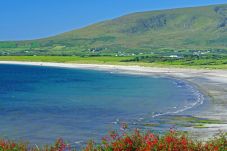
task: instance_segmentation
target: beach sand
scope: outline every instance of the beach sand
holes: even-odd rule
[[[138,66],[130,66],[110,65],[88,64],[59,63],[41,62],[29,62],[7,61],[0,61],[0,64],[13,64],[24,65],[43,66],[56,67],[71,68],[84,69],[97,70],[101,70],[113,72],[118,72],[128,74],[140,74],[147,75],[168,76],[185,80],[195,85],[199,89],[206,95],[209,96],[211,105],[210,107],[200,112],[196,112],[194,116],[201,118],[217,119],[222,121],[222,124],[206,124],[205,128],[197,128],[199,129],[193,128],[192,131],[193,133],[202,138],[206,137],[206,138],[216,133],[220,130],[227,132],[227,71],[223,70],[217,70],[195,69],[171,68],[144,67]]]

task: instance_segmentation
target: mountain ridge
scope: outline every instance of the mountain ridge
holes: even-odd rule
[[[227,4],[222,4],[218,5],[214,5],[195,7],[160,10],[142,12],[138,12],[101,22],[79,29],[74,30],[50,37],[41,39],[25,41],[5,42],[0,42],[0,54],[27,54],[29,55],[34,54],[41,55],[39,54],[50,55],[74,55],[90,53],[103,54],[110,54],[119,52],[134,53],[142,52],[143,53],[149,53],[153,51],[166,50],[189,50],[196,49],[200,50],[217,49],[227,49]]]

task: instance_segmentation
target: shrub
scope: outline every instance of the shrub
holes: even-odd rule
[[[124,134],[120,136],[119,134],[115,132],[111,132],[109,136],[104,137],[102,142],[100,145],[96,145],[92,142],[88,143],[88,144],[84,150],[87,151],[227,151],[227,144],[226,135],[222,134],[215,138],[206,142],[202,142],[193,140],[188,138],[185,134],[171,130],[166,134],[162,136],[159,136],[154,134],[150,132],[143,134],[137,130],[135,130],[133,134]]]
[[[108,136],[103,137],[101,144],[96,144],[92,141],[89,141],[83,150],[86,151],[227,151],[227,141],[226,134],[221,134],[206,142],[198,141],[191,139],[185,134],[171,129],[169,132],[164,135],[156,135],[151,132],[143,133],[136,129],[133,133],[129,134],[126,133],[120,134],[115,131],[110,132]],[[72,148],[61,139],[59,139],[51,146],[38,147],[36,144],[32,146],[27,143],[15,143],[17,142],[1,139],[0,140],[0,151],[72,151],[76,148]]]

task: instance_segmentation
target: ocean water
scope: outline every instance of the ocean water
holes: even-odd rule
[[[184,111],[203,103],[203,97],[196,89],[184,82],[175,79],[164,77],[154,77],[138,75],[131,75],[101,71],[74,69],[30,66],[14,65],[0,65],[0,136],[11,139],[20,140],[28,140],[32,143],[41,144],[51,143],[57,138],[61,137],[71,143],[79,143],[91,139],[98,140],[110,130],[119,129],[122,122],[128,123],[132,127],[140,126],[144,122],[153,121],[164,115],[183,113]]]

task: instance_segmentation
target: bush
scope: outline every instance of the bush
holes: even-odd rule
[[[96,145],[92,142],[88,143],[88,144],[84,150],[87,151],[227,151],[227,143],[226,136],[222,134],[215,138],[206,142],[195,141],[191,139],[189,139],[186,135],[179,132],[173,131],[175,130],[170,130],[170,132],[165,135],[161,136],[156,135],[150,132],[145,133],[147,134],[141,134],[137,129],[133,134],[129,135],[130,134],[124,134],[120,136],[119,134],[115,132],[111,132],[109,136],[103,138],[103,140],[101,144],[100,145]]]
[[[38,147],[37,145],[31,146],[27,143],[16,143],[13,141],[12,141],[1,139],[0,142],[0,151],[71,151],[75,150],[71,148],[70,145],[66,144],[62,139],[58,139],[52,146],[49,146],[47,145],[43,147]]]
[[[162,136],[153,134],[152,132],[142,133],[136,129],[131,135],[126,133],[120,134],[114,131],[110,132],[108,136],[103,137],[101,144],[96,144],[92,141],[88,142],[83,150],[86,151],[227,151],[227,143],[226,134],[221,134],[208,141],[204,142],[198,141],[188,138],[186,134],[172,130]],[[37,145],[32,146],[27,143],[16,143],[12,141],[0,139],[0,151],[72,151],[76,149],[72,148],[61,139],[59,139],[51,146],[38,147]]]

